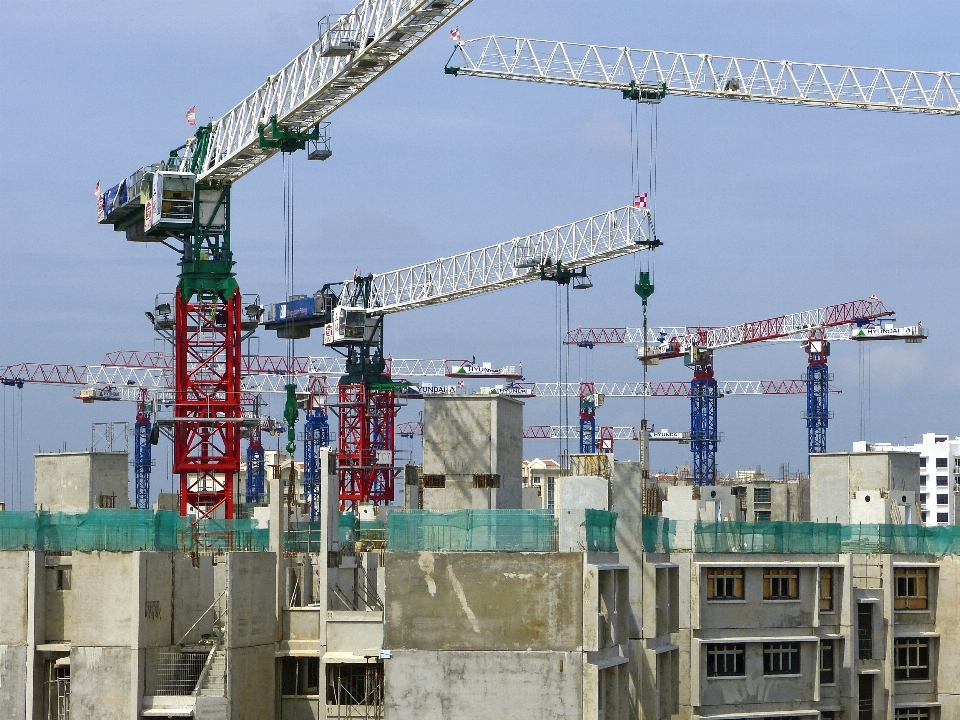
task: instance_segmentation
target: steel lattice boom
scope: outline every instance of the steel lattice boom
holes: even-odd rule
[[[858,300],[797,313],[725,327],[687,327],[684,332],[673,335],[664,334],[663,339],[648,348],[648,357],[662,359],[680,357],[694,348],[711,351],[724,348],[787,337],[800,333],[808,333],[813,330],[868,321],[893,315],[893,311],[885,307],[880,300],[873,296],[865,300]]]
[[[573,344],[591,348],[596,345],[607,344],[625,344],[644,345],[644,332],[642,327],[617,327],[615,328],[577,328],[568,332],[563,344]],[[673,327],[648,327],[645,340],[650,348],[660,343],[662,339],[681,335],[701,329],[693,326],[685,327],[675,326]],[[851,340],[854,325],[846,324],[825,328],[825,339],[831,342],[836,341]],[[769,338],[763,342],[805,342],[808,338],[808,332],[798,332],[787,335]]]
[[[666,94],[828,107],[960,115],[960,73],[901,70],[746,58],[613,47],[499,36],[487,36],[459,43],[460,66],[447,68],[448,74],[507,79],[619,90],[625,95],[656,102]]]
[[[566,268],[580,268],[651,247],[648,210],[626,206],[554,228],[469,252],[373,276],[369,314],[381,315],[426,306],[501,289],[542,278],[543,267],[561,265]],[[346,283],[341,298],[354,297],[356,283],[352,280]]]
[[[220,119],[213,122],[206,149],[194,138],[188,141],[181,168],[186,169],[197,165],[193,153],[204,154],[198,175],[200,181],[234,182],[280,150],[260,146],[260,126],[275,117],[280,128],[302,133],[314,128],[335,110],[360,92],[405,56],[451,17],[468,4],[470,0],[364,0],[349,13],[341,16],[329,25],[317,40]]]

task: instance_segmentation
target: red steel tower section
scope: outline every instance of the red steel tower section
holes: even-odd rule
[[[180,476],[180,515],[195,514],[198,519],[217,517],[229,519],[234,517],[234,481],[240,469],[240,425],[243,415],[241,404],[241,296],[238,288],[225,300],[215,293],[199,292],[188,299],[180,286],[175,297],[175,364],[174,445],[173,472]]]
[[[396,398],[394,390],[381,390],[362,382],[338,385],[339,424],[338,439],[338,463],[340,504],[342,510],[350,509],[359,502],[370,502],[383,505],[394,498],[394,466]]]

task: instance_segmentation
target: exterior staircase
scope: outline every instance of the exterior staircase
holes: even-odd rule
[[[217,697],[226,697],[226,660],[225,651],[218,647],[212,651],[198,683],[194,694],[198,696]]]

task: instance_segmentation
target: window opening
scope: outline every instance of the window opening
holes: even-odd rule
[[[895,638],[894,643],[895,667],[895,680],[929,680],[929,638]]]
[[[831,640],[821,641],[820,648],[820,681],[821,685],[831,685],[835,683],[835,643]]]
[[[763,643],[763,650],[764,675],[800,674],[800,643],[796,642],[790,643]]]
[[[765,568],[763,578],[763,596],[765,600],[799,599],[799,570],[795,568]]]
[[[708,568],[707,573],[707,596],[709,600],[744,599],[744,577],[742,568]]]
[[[928,608],[927,574],[927,568],[895,568],[895,587],[894,610],[924,610]]]
[[[833,568],[820,568],[819,610],[823,612],[828,612],[833,610]]]
[[[745,675],[745,644],[708,644],[706,648],[707,654],[707,677],[741,677]]]
[[[869,603],[859,603],[857,609],[857,623],[858,659],[872,659],[872,644],[873,606]]]
[[[873,712],[874,706],[873,697],[874,675],[870,674],[862,674],[858,676],[858,720],[873,720],[874,716]]]

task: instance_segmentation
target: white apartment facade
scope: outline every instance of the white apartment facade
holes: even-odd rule
[[[854,452],[877,451],[903,451],[920,453],[920,483],[918,499],[924,526],[935,526],[960,524],[958,513],[958,495],[960,495],[960,435],[952,438],[945,434],[925,433],[921,437],[921,442],[913,445],[895,445],[888,443],[872,443],[858,442],[854,443]]]

